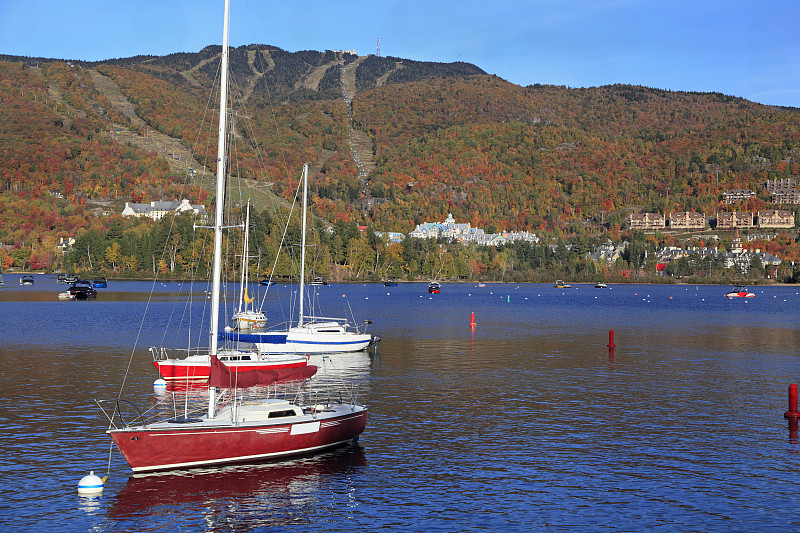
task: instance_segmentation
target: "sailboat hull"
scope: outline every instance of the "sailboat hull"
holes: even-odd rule
[[[297,327],[281,333],[268,332],[240,333],[235,331],[220,333],[220,339],[249,343],[253,343],[259,353],[264,354],[297,354],[340,353],[353,352],[365,350],[373,340],[372,334],[350,332],[337,325],[327,327],[323,324],[319,325]],[[326,329],[337,330],[339,331],[325,331]]]
[[[309,453],[336,446],[357,438],[364,431],[368,415],[366,408],[357,406],[340,406],[329,416],[306,415],[303,420],[289,424],[279,423],[234,424],[205,419],[192,423],[164,423],[107,431],[134,472],[142,472],[259,461]]]
[[[334,334],[322,336],[318,334],[288,332],[285,342],[280,343],[268,342],[258,342],[254,345],[260,353],[306,353],[310,354],[319,353],[340,353],[360,351],[365,350],[370,344],[372,336],[368,334]]]
[[[183,359],[172,359],[158,360],[152,361],[162,378],[168,381],[180,380],[207,381],[210,374],[210,358],[206,356],[190,356]],[[225,360],[225,364],[235,372],[262,369],[274,369],[295,368],[307,366],[307,357],[287,357],[285,358],[273,358],[269,360],[258,359],[253,361],[237,361]],[[246,354],[241,357],[255,357],[255,354]]]

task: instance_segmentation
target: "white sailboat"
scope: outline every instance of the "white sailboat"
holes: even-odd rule
[[[313,452],[357,439],[365,427],[368,414],[366,407],[357,403],[357,393],[351,390],[347,400],[340,394],[323,393],[301,388],[284,398],[277,397],[277,393],[270,388],[268,398],[242,403],[238,390],[244,387],[263,386],[283,380],[306,380],[318,370],[315,366],[287,369],[260,369],[238,372],[221,362],[223,352],[218,346],[223,214],[225,186],[225,131],[227,104],[229,0],[225,0],[221,77],[219,139],[217,166],[216,203],[210,325],[210,346],[206,355],[210,368],[207,415],[193,416],[188,413],[165,420],[148,423],[137,420],[137,425],[123,423],[118,415],[123,399],[110,400],[113,410],[109,415],[111,427],[107,432],[134,471],[141,472],[254,461]],[[218,408],[218,391],[223,402]],[[109,403],[98,401],[101,408]]]
[[[252,305],[255,299],[248,295],[249,239],[249,221],[250,205],[248,200],[246,215],[244,235],[242,266],[242,278],[240,288],[239,306],[237,311],[233,314],[232,319],[235,328],[239,330],[254,330],[259,329],[265,326],[267,321],[266,315],[259,309],[255,309]]]
[[[346,319],[329,317],[306,316],[304,308],[305,298],[305,266],[307,215],[307,194],[308,166],[304,164],[303,175],[303,200],[299,311],[296,325],[290,327],[269,329],[265,331],[246,333],[227,331],[220,334],[223,339],[253,344],[259,354],[287,354],[342,353],[360,351],[380,341],[379,337],[359,330]],[[372,322],[366,320],[365,325]]]

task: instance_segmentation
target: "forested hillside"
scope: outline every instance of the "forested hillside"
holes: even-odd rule
[[[520,88],[467,63],[438,64],[329,51],[288,52],[272,46],[250,45],[231,50],[234,164],[229,173],[255,192],[256,207],[276,215],[275,205],[292,200],[302,163],[310,163],[314,214],[330,224],[367,225],[376,230],[410,232],[419,221],[443,221],[447,214],[478,227],[534,231],[548,243],[623,238],[630,212],[700,211],[712,217],[719,210],[798,209],[773,204],[763,185],[767,180],[800,176],[800,110],[766,106],[718,93],[688,93],[622,85],[580,89],[538,85]],[[211,45],[199,52],[125,58],[95,64],[0,56],[0,243],[4,244],[3,268],[53,268],[63,259],[53,248],[59,238],[104,235],[112,225],[144,235],[148,221],[122,221],[116,216],[126,201],[185,198],[211,206],[210,176],[216,171],[216,91],[221,47]],[[742,188],[758,193],[745,205],[721,204],[721,192]],[[328,241],[331,266],[346,265],[349,240]],[[796,247],[796,232],[782,245],[786,254]],[[381,255],[377,242],[364,255]],[[180,146],[180,153],[166,148],[168,140]]]

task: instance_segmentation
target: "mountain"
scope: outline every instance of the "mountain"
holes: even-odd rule
[[[231,171],[237,186],[262,207],[280,205],[293,196],[302,162],[311,163],[315,213],[331,221],[368,223],[376,229],[408,232],[420,221],[444,220],[447,214],[476,226],[567,236],[581,234],[618,236],[629,212],[698,210],[712,216],[719,210],[772,207],[763,185],[769,179],[797,177],[800,171],[800,110],[759,104],[717,93],[690,93],[621,85],[577,89],[545,85],[517,86],[467,63],[431,63],[330,51],[288,52],[272,46],[248,45],[231,51],[232,88],[237,102],[233,137],[238,163]],[[0,56],[0,242],[14,243],[73,235],[93,226],[106,227],[108,222],[96,213],[119,211],[122,202],[182,197],[208,204],[216,156],[214,87],[222,48],[211,45],[200,52],[126,58],[97,63]],[[738,188],[752,189],[759,195],[744,206],[721,205],[721,192]]]

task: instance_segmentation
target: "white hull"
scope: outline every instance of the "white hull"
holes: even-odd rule
[[[365,350],[369,345],[371,341],[371,335],[356,335],[357,339],[338,337],[321,339],[317,337],[313,338],[299,336],[293,339],[289,339],[284,343],[280,344],[272,343],[256,343],[256,347],[259,352],[264,353],[276,354],[281,353],[297,353],[316,354],[345,353]]]
[[[274,335],[264,336],[264,341],[254,343],[257,351],[264,354],[295,353],[315,354],[324,353],[341,353],[361,351],[366,349],[372,341],[372,334],[359,333],[348,331],[324,331],[328,329],[344,330],[338,323],[327,327],[323,324],[313,324],[292,328],[287,332],[284,339]]]

